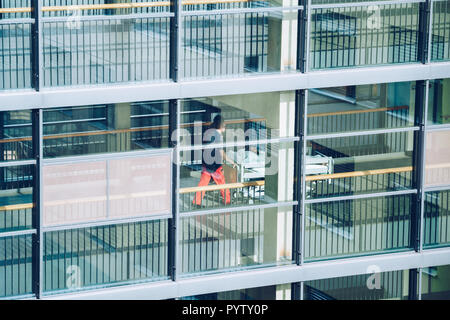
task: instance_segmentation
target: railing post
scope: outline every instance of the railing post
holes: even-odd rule
[[[179,73],[180,61],[181,39],[181,34],[180,30],[181,22],[182,0],[171,0],[171,11],[173,12],[174,16],[170,18],[170,48],[169,71],[169,76],[174,82],[178,82],[180,77]]]
[[[42,225],[42,192],[41,188],[42,166],[43,151],[42,140],[43,142],[42,133],[43,123],[42,114],[42,110],[38,109],[32,109],[32,144],[33,156],[36,161],[33,179],[33,197],[32,226],[36,231],[32,238],[32,291],[38,299],[41,298],[43,289],[43,270],[42,266],[43,258],[43,235],[41,227]]]
[[[32,86],[36,91],[40,91],[43,85],[42,78],[43,80],[43,49],[41,31],[42,33],[42,0],[31,0],[31,16],[34,21],[31,28],[31,82]]]
[[[168,274],[173,281],[176,281],[178,271],[177,267],[178,261],[177,257],[178,239],[178,230],[177,230],[179,218],[179,207],[178,203],[179,191],[179,185],[178,181],[179,175],[179,149],[178,151],[179,135],[178,129],[179,121],[179,100],[169,100],[169,145],[173,150],[172,177],[172,217],[168,223],[169,230],[168,231]]]

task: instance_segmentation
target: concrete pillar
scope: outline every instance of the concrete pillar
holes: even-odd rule
[[[297,24],[298,12],[294,11],[290,12],[286,12],[280,13],[280,17],[269,17],[268,20],[269,33],[268,38],[267,63],[268,69],[278,71],[294,70],[296,68],[297,50]],[[286,7],[298,5],[298,1],[288,0],[276,0],[276,4]]]
[[[119,103],[113,105],[108,108],[108,125],[110,130],[131,129],[131,103]],[[107,135],[107,152],[122,152],[131,150],[131,132],[121,132]]]

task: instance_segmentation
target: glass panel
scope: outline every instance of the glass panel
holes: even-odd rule
[[[450,131],[439,131],[435,132],[430,132],[426,134],[425,176],[425,186],[433,186],[445,184],[450,184],[450,149],[448,146],[448,141],[450,141]]]
[[[23,236],[6,237],[0,238],[0,298],[27,294],[31,294],[32,288],[32,235],[25,235]]]
[[[179,300],[291,300],[291,284],[284,284],[280,285],[268,286],[263,287],[230,291],[221,292],[185,297],[183,297]],[[260,312],[256,310],[261,308],[261,312],[263,307],[255,306],[254,312]]]
[[[386,197],[378,197],[366,199],[348,200],[332,202],[306,204],[305,239],[305,260],[313,260],[348,255],[365,254],[397,249],[408,248],[410,244],[410,224],[411,204],[413,200],[411,195],[401,195]]]
[[[208,129],[215,127],[214,119],[219,115],[224,122],[226,130],[222,134],[224,142],[231,143],[231,142],[254,141],[283,137],[293,137],[295,134],[295,91],[288,91],[286,92],[277,92],[223,96],[219,96],[206,98],[183,100],[181,106],[181,128],[182,144],[184,147],[191,146],[197,146],[202,144],[202,137]]]
[[[168,227],[167,220],[152,221],[81,229],[48,232],[44,233],[44,291],[52,291],[69,290],[74,291],[98,285],[115,284],[135,280],[156,280],[167,279],[167,238],[167,231]]]
[[[27,166],[13,166],[0,168],[0,233],[5,232],[22,230],[31,228],[31,224],[33,203],[32,195],[33,191],[33,176],[34,166],[29,165]]]
[[[237,212],[210,214],[201,216],[184,217],[180,218],[179,235],[179,256],[182,274],[190,274],[209,271],[214,272],[224,269],[238,269],[250,266],[259,266],[277,263],[291,263],[292,258],[292,207],[284,208],[254,209]]]
[[[432,42],[432,50],[431,57],[432,61],[446,60],[450,59],[450,46],[449,48],[450,40],[450,3],[447,1],[433,1],[433,11]]]
[[[170,153],[162,155],[152,155],[128,157],[117,159],[83,161],[74,163],[52,164],[46,164],[43,169],[43,222],[45,226],[95,221],[167,215],[171,213],[171,171],[172,165]]]
[[[349,195],[409,189],[413,187],[412,182],[412,156],[414,145],[414,131],[409,132],[402,132],[381,134],[366,136],[359,136],[336,138],[330,138],[311,140],[307,142],[306,165],[305,164],[307,198],[324,198]]]
[[[70,16],[63,21],[47,22],[43,23],[43,76],[44,86],[50,87],[144,81],[159,81],[169,79],[169,63],[170,17],[152,17],[144,16],[131,19],[123,15],[131,14],[150,13],[149,5],[142,8],[124,8],[122,3],[109,3],[110,9],[96,9],[95,5],[85,10],[74,10],[67,7],[47,15],[58,16]],[[158,12],[168,11],[168,6],[162,6]],[[84,15],[92,16],[90,20],[84,20]],[[147,2],[157,9],[154,2]],[[122,5],[122,9],[116,9],[117,5]],[[94,16],[99,16],[95,21]]]
[[[424,215],[424,246],[433,246],[450,244],[450,190],[444,191],[428,192],[425,194]]]
[[[31,88],[31,24],[19,20],[25,18],[30,18],[30,0],[3,0],[0,6],[0,91],[3,90]],[[9,21],[3,24],[1,22],[9,18]],[[6,9],[7,12],[1,12],[2,9]],[[23,7],[26,11],[20,10]]]
[[[127,103],[118,104],[60,108],[44,110],[44,157],[50,158],[66,156],[121,152],[146,149],[168,148],[168,102],[164,101]]]
[[[204,210],[227,207],[233,207],[291,201],[293,197],[294,171],[294,143],[273,144],[258,144],[246,146],[209,149],[181,152],[181,159],[182,163],[180,177],[179,203],[181,211]],[[220,155],[222,151],[226,158]]]
[[[450,300],[450,265],[444,265],[442,266],[438,266],[426,268],[422,269],[422,294],[421,296],[422,300]]]
[[[429,96],[428,115],[428,124],[446,124],[450,123],[450,79],[439,79],[435,80],[430,80]]]
[[[196,78],[230,76],[242,76],[256,73],[287,72],[296,70],[297,28],[298,11],[277,12],[277,15],[270,12],[257,12],[237,13],[230,11],[222,10],[218,12],[205,14],[185,15],[183,19],[181,60],[180,73],[182,78]],[[265,1],[251,1],[249,6],[266,6]],[[213,11],[216,4],[207,4]],[[240,2],[235,5],[244,6]],[[217,4],[221,7],[225,4]]]
[[[0,161],[28,160],[33,158],[32,144],[31,110],[21,110],[19,111],[0,111]]]
[[[319,9],[313,9],[311,21],[311,34],[310,65],[311,69],[320,69],[359,66],[418,62],[418,49],[419,3],[386,4],[382,5],[380,1],[380,5],[372,6],[360,6]]]
[[[415,100],[415,82],[401,82],[403,83],[380,84],[340,87],[308,90],[308,135],[370,130],[398,128],[403,127],[409,127],[414,125]]]
[[[304,282],[304,299],[307,300],[407,300],[409,288],[409,270],[397,271],[350,276],[328,279],[308,281]]]

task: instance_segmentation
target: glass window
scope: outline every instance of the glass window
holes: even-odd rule
[[[0,167],[0,233],[3,232],[17,231],[31,228],[32,211],[33,205],[33,179],[34,165],[27,165],[25,166],[18,166]]]
[[[122,103],[121,104],[71,107],[49,109],[44,111],[44,157],[48,158],[101,153],[113,153],[147,149],[168,148],[168,101],[162,101],[150,102]]]
[[[28,160],[33,158],[32,141],[31,137],[32,133],[31,116],[32,114],[30,110],[20,110],[16,111],[0,111],[0,161],[9,161]]]
[[[400,271],[384,272],[342,277],[327,279],[308,281],[304,282],[304,299],[307,300],[407,300],[409,292],[409,270],[404,270]]]
[[[428,186],[444,185],[450,183],[450,149],[448,146],[448,142],[450,138],[450,131],[434,131],[432,132],[428,132],[426,136],[425,175],[425,185]]]
[[[52,13],[53,16],[68,16],[66,20],[48,21],[44,22],[42,30],[43,37],[43,82],[46,87],[103,84],[143,81],[164,81],[169,79],[169,60],[170,18],[162,16],[149,16],[148,7],[131,9],[96,9],[95,6],[86,10],[73,10],[63,6],[62,10]],[[160,6],[160,12],[168,10],[169,6]],[[126,14],[135,14],[135,18],[131,19]],[[90,20],[84,19],[83,15],[90,15]],[[140,12],[148,15],[139,16]]]
[[[50,292],[65,290],[74,291],[98,285],[110,285],[133,280],[156,280],[167,279],[167,257],[168,225],[166,220],[149,221],[108,226],[103,226],[48,232],[44,233],[44,255],[43,259],[44,284],[43,291]]]
[[[450,265],[444,265],[442,266],[436,266],[422,269],[422,286],[421,284],[422,291],[421,300],[450,300]]]
[[[435,124],[446,124],[450,123],[450,79],[439,79],[430,81],[429,90],[428,118],[428,124],[432,125]]]
[[[8,9],[13,12],[0,13],[0,22],[7,20],[9,21],[0,24],[0,90],[23,89],[31,87],[31,23],[25,22],[20,18],[30,18],[30,12],[21,12],[20,8],[30,8],[30,0],[2,0],[1,9]]]
[[[412,195],[397,195],[399,196],[377,197],[373,198],[320,203],[311,203],[306,205],[305,240],[305,259],[312,260],[348,255],[364,254],[406,248],[410,247],[410,232]]]
[[[251,144],[246,146],[206,148],[201,150],[190,150],[181,152],[181,159],[179,201],[181,211],[191,211],[230,207],[234,207],[273,203],[293,200],[294,168],[294,143],[273,143],[271,144]]]
[[[181,34],[182,44],[180,73],[182,78],[198,78],[228,76],[241,76],[258,73],[283,72],[295,71],[297,55],[297,24],[298,12],[294,10],[279,11],[275,14],[271,11],[247,11],[253,7],[261,10],[274,4],[264,1],[255,1],[245,2],[221,3],[214,3],[197,6],[183,6],[191,12],[183,16]],[[235,8],[241,8],[245,13],[236,13]],[[204,13],[208,10],[214,10],[210,13]],[[194,12],[203,9],[204,11]]]
[[[443,190],[445,191],[428,192],[425,194],[424,213],[424,246],[429,246],[429,247],[441,245],[446,245],[450,244],[450,190]]]
[[[340,87],[317,89],[312,89],[308,91],[308,134],[313,135],[331,133],[398,128],[403,127],[409,127],[414,125],[415,100],[415,82],[401,82],[403,83],[379,84]]]
[[[450,40],[450,3],[447,1],[433,1],[432,5],[433,7],[433,13],[432,20],[433,24],[432,29],[432,47],[431,57],[432,61],[446,60],[450,59],[450,50],[449,46]]]
[[[0,298],[29,294],[30,294],[32,290],[32,235],[21,235],[23,236],[0,237]]]
[[[179,233],[179,256],[182,274],[190,274],[210,272],[216,272],[226,269],[239,269],[244,267],[291,263],[292,259],[292,208],[287,206],[282,208],[250,209],[243,211],[184,217],[180,218]]]
[[[44,164],[42,182],[43,180],[43,222],[45,226],[70,224],[113,219],[138,218],[167,215],[171,213],[171,175],[172,163],[171,154],[167,152],[163,154],[151,154],[118,158],[98,159],[78,162],[48,163]]]
[[[419,3],[384,4],[380,0],[380,4],[368,6],[364,5],[344,7],[313,9],[311,21],[310,69],[320,69],[359,66],[417,62],[418,57]]]
[[[191,146],[197,146],[202,144],[202,134],[212,126],[215,117],[220,115],[225,123],[226,130],[223,134],[223,141],[229,143],[247,141],[256,141],[274,138],[287,137],[293,137],[295,125],[295,93],[293,92],[279,92],[237,95],[221,96],[197,99],[191,99],[182,101],[181,110],[181,128],[182,144],[184,147]]]
[[[352,136],[348,137],[316,139],[307,141],[307,149],[305,161],[306,187],[306,198],[326,198],[339,196],[408,189],[412,187],[412,156],[414,145],[414,131],[370,135]]]

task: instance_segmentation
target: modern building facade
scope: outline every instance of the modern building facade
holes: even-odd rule
[[[325,0],[174,0],[170,1],[68,0],[0,0],[0,298],[9,299],[330,299],[450,299],[450,0],[343,1]],[[213,148],[226,153],[222,183],[213,173],[209,185],[198,186],[203,173],[203,156]],[[207,146],[203,141],[215,116],[222,115],[226,125],[222,141]]]

